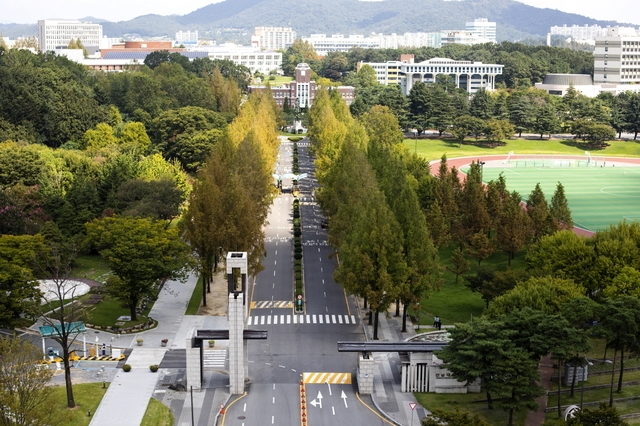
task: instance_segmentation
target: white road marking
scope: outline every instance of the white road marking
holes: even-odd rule
[[[336,321],[336,317],[335,315],[331,315],[332,319],[332,323],[335,323]]]
[[[356,323],[355,315],[351,315],[351,319],[353,324],[357,324]]]
[[[315,325],[316,321],[316,315],[312,315],[312,321]]]
[[[343,322],[342,315],[338,315],[338,321],[341,325]]]
[[[318,315],[320,325],[321,324],[323,323],[323,317],[322,315]]]

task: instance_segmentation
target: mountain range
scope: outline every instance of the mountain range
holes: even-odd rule
[[[512,0],[472,0],[456,1],[434,0],[392,0],[376,1],[342,0],[338,1],[312,0],[227,0],[212,4],[183,15],[162,16],[153,14],[140,16],[129,21],[111,22],[95,18],[86,19],[103,24],[103,33],[111,37],[121,37],[127,34],[137,34],[142,37],[168,36],[173,37],[176,32],[182,30],[198,30],[202,33],[216,34],[224,30],[235,29],[247,42],[255,26],[278,26],[291,27],[301,36],[307,36],[313,33],[342,34],[398,33],[464,29],[466,21],[472,21],[476,18],[486,18],[497,23],[497,36],[499,41],[520,39],[545,36],[552,25],[599,25],[603,26],[630,25],[616,22],[599,20],[546,8],[537,8]],[[5,36],[13,37],[37,34],[35,25],[0,24],[0,32]]]

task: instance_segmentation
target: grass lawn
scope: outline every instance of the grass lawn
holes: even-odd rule
[[[174,423],[174,418],[170,408],[152,397],[146,410],[140,426],[172,426]]]
[[[268,83],[272,86],[279,86],[289,82],[293,81],[293,77],[276,75],[278,76],[266,76],[264,82],[263,80],[263,84],[267,84]],[[270,78],[274,77],[274,79]]]
[[[73,278],[86,278],[98,281],[104,284],[109,276],[112,274],[106,262],[100,255],[83,255],[76,258],[76,266],[71,274]]]
[[[608,404],[610,393],[610,388],[592,391],[585,391],[584,396],[584,402],[591,402],[600,401]],[[614,405],[620,414],[628,414],[640,411],[640,400],[629,400],[631,401],[615,402],[614,400]],[[640,386],[635,386],[623,387],[620,393],[616,392],[617,382],[614,386],[614,399],[636,396],[640,394]],[[561,398],[561,405],[565,406],[573,404],[580,405],[580,388],[577,388],[573,399],[567,395],[563,394]],[[549,397],[548,407],[557,407],[557,395],[553,395]],[[547,419],[552,419],[557,418],[557,411],[546,414]],[[593,406],[589,408],[597,408],[597,406]]]
[[[53,416],[53,420],[50,424],[70,426],[82,426],[89,425],[92,418],[87,415],[88,411],[94,414],[107,389],[104,389],[102,383],[84,383],[73,385],[74,397],[77,407],[73,409],[67,409],[66,390],[64,385],[55,387],[49,401],[48,406]]]
[[[477,414],[489,424],[499,426],[506,425],[508,420],[508,413],[499,407],[499,402],[494,402],[494,410],[488,410],[486,402],[475,402],[485,398],[485,393],[457,394],[414,393],[417,400],[422,406],[429,410],[437,408],[447,411],[454,411],[456,407],[463,411],[468,411],[473,414]],[[514,413],[514,425],[519,426],[525,425],[526,412]]]
[[[444,282],[439,290],[429,292],[420,304],[420,324],[430,326],[433,322],[433,318],[437,314],[445,325],[470,321],[472,317],[477,317],[481,315],[486,305],[480,294],[469,290],[465,285],[466,281],[460,276],[456,285],[455,275],[445,268],[443,275]],[[499,252],[494,254],[489,258],[483,261],[482,265],[491,266],[498,270],[503,270],[507,268],[507,254]],[[450,258],[455,247],[452,246],[439,251],[441,264],[446,268],[451,266]],[[512,262],[512,268],[524,268],[524,250]],[[477,268],[477,260],[469,258],[470,270],[463,275],[476,273]],[[413,310],[409,311],[414,314]]]
[[[108,295],[106,295],[95,307],[88,311],[85,315],[84,321],[95,326],[108,327],[108,326],[115,327],[118,317],[123,316],[130,315],[130,311],[128,307],[123,306],[122,302]],[[141,324],[147,321],[147,317],[153,304],[148,304],[147,308],[143,311],[142,315],[138,315],[138,320],[134,321],[129,321],[122,327],[128,327]]]
[[[185,315],[197,315],[197,313],[201,304],[202,298],[202,276],[200,276],[195,287],[188,305],[186,309]]]
[[[405,139],[405,143],[408,148],[429,160],[438,160],[444,153],[449,158],[480,155],[507,154],[511,151],[518,154],[562,154],[583,155],[585,150],[590,150],[573,141],[557,140],[525,140],[517,139],[505,141],[504,145],[492,146],[474,143],[476,141],[469,140],[460,145],[452,140],[424,139]],[[640,157],[640,142],[628,141],[611,141],[609,146],[602,150],[592,151],[592,155],[603,156]]]

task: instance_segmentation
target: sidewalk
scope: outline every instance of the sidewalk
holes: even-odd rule
[[[403,426],[419,425],[422,418],[431,413],[419,404],[413,411],[408,404],[417,402],[413,393],[401,393],[401,363],[398,353],[373,353],[375,362],[374,373],[374,393],[370,396],[374,406],[389,420],[395,424]],[[388,317],[383,313],[379,313],[379,322],[378,333],[379,341],[403,341],[417,334],[411,320],[407,317],[406,333],[402,333],[402,317],[395,317],[395,308],[389,308]],[[373,333],[373,326],[369,326],[367,317],[361,314],[360,318],[364,327],[367,340],[371,340]],[[429,327],[421,327],[421,332],[434,331]]]
[[[115,375],[90,424],[94,426],[131,425],[139,425],[142,420],[150,399],[153,395],[158,379],[158,373],[152,373],[148,367],[153,364],[160,364],[166,351],[170,348],[184,348],[185,342],[178,332],[181,328],[186,308],[197,281],[197,275],[191,275],[185,283],[167,280],[149,315],[158,321],[158,327],[144,332],[119,337],[110,333],[102,332],[98,334],[101,341],[113,341],[114,346],[134,348],[126,362],[133,367],[129,373],[117,368]],[[144,338],[143,346],[134,346],[137,338]],[[160,342],[164,338],[169,339],[168,347],[161,347]]]

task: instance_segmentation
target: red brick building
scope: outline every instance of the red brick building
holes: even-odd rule
[[[271,87],[271,91],[274,99],[280,108],[284,108],[285,102],[288,102],[290,108],[294,108],[296,104],[303,108],[312,106],[314,101],[317,88],[316,82],[311,80],[311,70],[307,63],[301,63],[296,66],[294,81],[277,87]],[[336,89],[349,106],[354,101],[355,91],[354,87],[350,86],[339,86]],[[249,92],[266,90],[266,86],[249,86]]]

